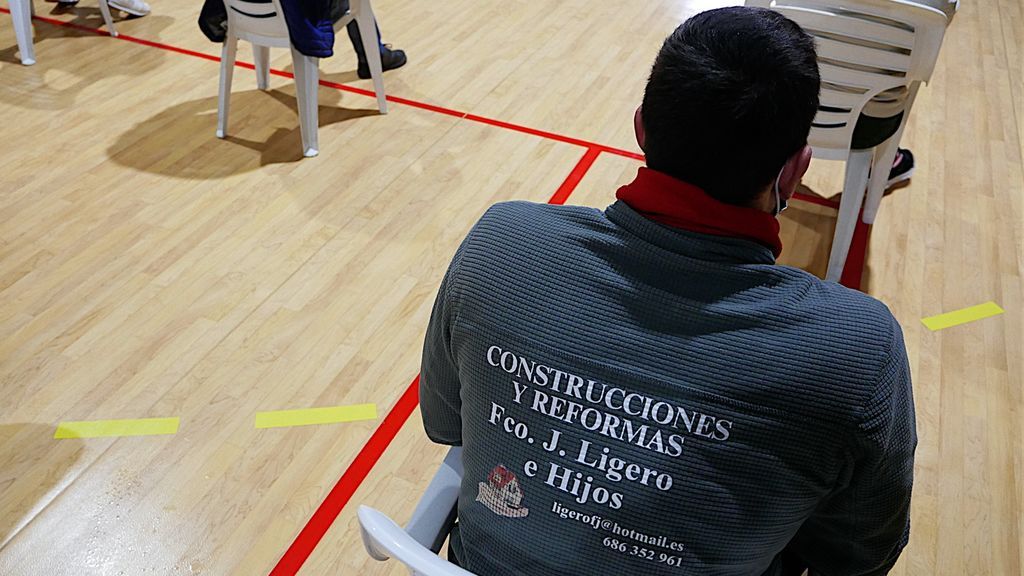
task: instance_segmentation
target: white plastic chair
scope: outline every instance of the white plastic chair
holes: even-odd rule
[[[17,45],[19,50],[21,63],[27,66],[36,64],[33,41],[33,30],[31,20],[35,13],[33,0],[9,0],[9,5],[14,27]],[[104,21],[110,35],[115,37],[119,34],[115,30],[107,0],[99,0],[99,7]]]
[[[841,277],[862,206],[864,223],[874,222],[902,134],[921,83],[927,83],[933,72],[947,24],[947,18],[942,11],[906,0],[747,0],[746,5],[770,8],[797,22],[816,39],[822,86],[819,110],[813,123],[809,139],[815,157],[846,161],[845,180],[826,278],[837,281]],[[908,87],[901,124],[893,135],[872,149],[852,150],[851,144],[855,126],[865,105],[880,92],[899,87]]]
[[[237,49],[237,40],[252,42],[258,89],[265,90],[269,88],[269,52],[271,47],[287,48],[291,50],[296,88],[301,137],[304,157],[312,157],[318,155],[318,89],[319,81],[318,58],[302,55],[292,44],[279,0],[225,0],[228,18],[227,32],[222,51],[218,105],[218,121],[216,135],[220,138],[226,137],[231,87]],[[387,110],[382,77],[382,67],[375,21],[369,0],[352,0],[350,10],[335,26],[336,31],[354,19],[359,27],[373,80],[380,113],[385,114]]]
[[[393,557],[407,566],[413,576],[473,576],[471,573],[442,559],[438,554],[454,522],[457,502],[463,473],[460,447],[455,447],[450,450],[418,504],[408,524],[404,530],[380,511],[361,505],[358,514],[363,542],[368,554],[376,560],[383,561]]]

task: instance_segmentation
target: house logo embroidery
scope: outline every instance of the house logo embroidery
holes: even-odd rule
[[[488,475],[487,482],[479,482],[479,491],[476,501],[480,502],[497,515],[513,518],[522,518],[528,515],[529,510],[522,506],[523,494],[517,477],[503,465],[496,465]]]

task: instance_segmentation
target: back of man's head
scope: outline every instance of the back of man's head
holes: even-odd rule
[[[806,145],[810,125],[817,111],[820,82],[813,40],[794,22],[768,9],[733,7],[702,12],[683,23],[667,38],[656,59],[646,89],[641,112],[645,134],[644,150],[650,167],[702,188],[711,196],[728,204],[747,205],[776,179],[787,159]]]

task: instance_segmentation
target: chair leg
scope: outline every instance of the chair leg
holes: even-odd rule
[[[383,72],[380,54],[380,48],[375,19],[369,0],[354,0],[358,5],[358,10],[354,16],[359,30],[372,79],[380,113],[387,114],[387,104],[383,81]]]
[[[319,151],[318,138],[318,58],[305,56],[292,47],[293,66],[296,85],[297,102],[303,151],[304,157],[312,157],[317,156]]]
[[[878,182],[869,182],[869,190],[863,214],[863,221],[867,224],[872,224],[877,214],[884,192],[886,183],[894,160],[913,105],[922,83],[921,81],[914,81],[910,85],[906,99],[903,118],[897,131],[883,145],[876,158],[877,169],[871,173],[879,175]]]
[[[899,141],[902,134],[902,126],[893,136],[876,148],[870,176],[863,214],[863,221],[867,224],[873,224],[877,215],[895,157],[897,153]]]
[[[117,37],[118,33],[115,28],[109,6],[107,0],[99,0],[99,6],[102,17],[109,33],[113,37]]]
[[[879,208],[882,204],[882,198],[886,192],[886,184],[889,180],[889,172],[893,166],[893,162],[896,158],[896,154],[899,150],[899,142],[903,135],[903,130],[906,126],[906,118],[910,111],[909,107],[903,115],[903,121],[896,132],[877,149],[874,161],[871,165],[871,177],[867,182],[867,198],[864,202],[864,224],[874,224],[874,219],[879,213]]]
[[[847,160],[844,185],[835,232],[825,280],[838,281],[841,277],[848,254],[863,201],[873,154],[873,150],[852,150]]]
[[[35,58],[33,40],[33,31],[31,18],[32,6],[32,0],[10,0],[9,5],[14,27],[17,44],[20,55],[20,59],[22,64],[27,66],[35,64]]]
[[[218,138],[225,138],[229,113],[231,89],[237,49],[237,37],[227,33],[222,49],[218,103],[218,117],[216,134]]]
[[[270,50],[269,46],[261,46],[253,43],[254,61],[258,90],[269,90],[269,60]]]

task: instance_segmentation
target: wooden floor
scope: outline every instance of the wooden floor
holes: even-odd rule
[[[440,277],[461,237],[490,203],[510,199],[549,200],[556,191],[573,191],[567,202],[603,207],[637,170],[631,120],[651,61],[666,33],[691,13],[720,4],[709,0],[548,1],[466,0],[375,0],[385,40],[409,51],[410,65],[386,75],[388,94],[453,112],[394,102],[387,117],[376,115],[373,98],[323,85],[320,90],[320,157],[301,161],[293,81],[274,75],[270,92],[257,92],[251,71],[237,70],[228,141],[214,138],[218,62],[199,56],[220,54],[195,28],[196,1],[154,0],[152,16],[118,22],[123,40],[38,20],[36,27],[37,66],[19,66],[9,16],[0,13],[0,541],[0,575],[258,575],[270,572],[386,417],[401,429],[300,570],[303,575],[402,574],[398,565],[369,562],[362,550],[353,511],[365,502],[404,522],[444,452],[425,441],[417,412],[406,420],[392,410],[417,373],[422,334]],[[1024,421],[1022,310],[1024,259],[1024,14],[1020,0],[970,0],[950,28],[933,82],[919,96],[905,139],[920,164],[911,185],[887,197],[871,234],[862,288],[887,303],[904,326],[915,383],[919,430],[912,538],[895,574],[1018,575],[1024,571]],[[784,216],[785,263],[823,273],[836,214],[832,208],[800,202]],[[178,416],[181,430],[167,436],[54,440],[54,428],[60,421]],[[378,420],[287,429],[255,429],[255,411],[376,402]],[[927,331],[920,318],[992,300],[1007,310],[1000,316],[938,332]],[[321,62],[322,77],[329,82],[365,88],[344,35],[335,57]],[[37,0],[38,15],[94,29],[102,24],[94,0],[64,14]],[[839,192],[841,166],[818,163],[805,183],[823,198]],[[541,135],[482,121],[476,116],[552,133]],[[595,153],[568,138],[624,151]],[[287,54],[280,50],[274,67],[290,71]]]

